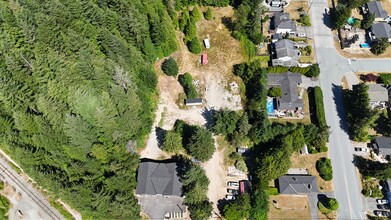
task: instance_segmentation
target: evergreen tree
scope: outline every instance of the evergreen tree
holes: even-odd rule
[[[162,70],[165,74],[169,76],[173,76],[176,77],[178,73],[179,69],[179,68],[175,60],[171,57],[169,59],[165,60],[162,64]]]
[[[213,13],[211,9],[209,7],[206,12],[204,14],[204,18],[207,20],[212,20],[213,18]]]
[[[188,48],[191,53],[198,54],[201,52],[201,46],[200,41],[196,38],[198,37],[195,37],[191,39],[187,44]]]

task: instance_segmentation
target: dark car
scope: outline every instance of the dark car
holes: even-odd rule
[[[377,208],[382,210],[389,209],[388,205],[383,204],[383,205],[378,204],[377,207]]]
[[[376,216],[383,217],[390,217],[391,215],[391,213],[387,211],[375,210],[374,213]]]

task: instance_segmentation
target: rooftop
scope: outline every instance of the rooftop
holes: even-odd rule
[[[371,1],[367,3],[367,6],[369,13],[374,13],[376,18],[386,18],[388,17],[388,13],[382,7],[382,6],[380,2],[375,0],[376,1]]]
[[[377,22],[379,23],[374,23],[371,28],[371,32],[374,34],[377,39],[386,38],[391,38],[391,28],[390,24],[388,24],[384,22]]]
[[[274,15],[273,22],[274,20],[274,28],[277,29],[277,28],[284,29],[291,29],[294,31],[296,31],[296,23],[290,19],[290,14],[288,13],[279,12],[275,12]]]
[[[176,163],[170,163],[148,162],[141,162],[138,171],[137,183],[136,194],[141,195],[164,195],[181,196],[181,190],[182,184],[179,180],[176,170]]]
[[[283,176],[278,179],[279,187],[279,192],[282,194],[306,194],[314,192],[318,192],[317,182],[316,181],[316,177],[314,176],[302,175],[287,175]]]
[[[274,74],[276,73],[268,74],[267,84],[269,87],[273,87],[277,86],[281,88],[282,92],[282,97],[277,98],[277,109],[282,110],[295,110],[299,108],[304,108],[304,104],[302,99],[299,99],[298,90],[298,84],[302,83],[301,74],[289,72],[284,72],[286,73]]]
[[[299,51],[295,48],[293,41],[286,39],[282,39],[277,41],[274,43],[274,54],[272,62],[273,66],[281,65],[282,66],[297,66],[300,55]]]
[[[371,102],[375,102],[388,101],[388,90],[380,84],[368,84],[368,94]]]
[[[387,148],[391,149],[391,137],[386,137],[382,136],[380,137],[376,137],[375,140],[376,143],[378,148]]]

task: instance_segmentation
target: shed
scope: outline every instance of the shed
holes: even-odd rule
[[[193,106],[202,105],[203,103],[203,99],[201,98],[192,98],[190,99],[185,99],[185,105],[188,106]]]
[[[208,63],[207,54],[202,54],[201,57],[201,63],[205,65],[206,64]]]
[[[208,38],[207,38],[203,40],[205,46],[208,50],[210,47],[210,42]]]

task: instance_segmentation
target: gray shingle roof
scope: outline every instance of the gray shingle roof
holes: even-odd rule
[[[299,108],[304,108],[304,104],[302,99],[299,99],[298,92],[298,87],[297,89],[298,84],[302,83],[301,75],[299,73],[285,72],[287,73],[275,74],[268,74],[267,83],[269,87],[274,87],[276,86],[281,88],[282,92],[282,97],[277,98],[277,110],[295,110]]]
[[[274,28],[277,29],[277,28],[284,29],[292,29],[292,31],[296,31],[296,23],[290,19],[290,14],[288,13],[277,12],[275,13],[274,14],[273,20],[274,22]]]
[[[136,194],[143,195],[143,194],[152,195],[168,195],[181,196],[181,190],[182,184],[179,180],[179,177],[177,176],[176,165],[175,163],[169,163],[147,162],[141,162],[138,171],[137,183]]]
[[[391,38],[391,26],[388,24],[384,22],[380,22],[378,23],[374,23],[371,28],[371,32],[374,34],[377,39],[386,38]]]
[[[285,39],[281,39],[274,43],[274,50],[275,52],[272,61],[273,66],[281,65],[282,66],[288,66],[288,67],[292,66],[296,66],[298,65],[299,55],[299,50],[295,49],[293,41]],[[289,58],[287,59],[280,59],[282,58]]]
[[[386,18],[388,17],[388,13],[382,7],[381,3],[378,1],[372,1],[367,3],[367,7],[369,11],[369,13],[374,13],[376,18]]]
[[[388,101],[388,90],[380,84],[368,84],[368,93],[370,100],[371,101],[373,102]]]
[[[382,154],[389,155],[391,155],[391,137],[387,137],[381,136],[383,137],[377,137],[375,138],[375,142],[374,149],[378,151]]]
[[[281,194],[305,194],[313,192],[318,192],[317,182],[316,181],[316,177],[314,176],[300,175],[285,175],[287,176],[283,176],[278,179],[279,185],[279,190]]]

